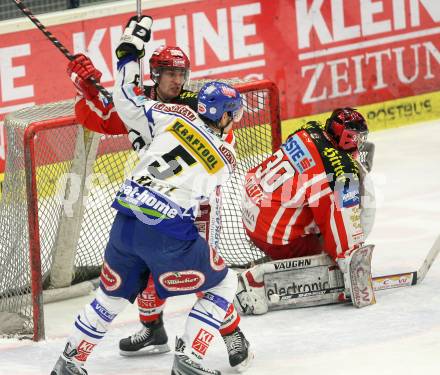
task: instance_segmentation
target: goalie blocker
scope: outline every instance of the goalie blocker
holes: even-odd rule
[[[351,251],[343,260],[337,260],[338,265],[326,254],[267,262],[253,267],[243,272],[239,276],[238,290],[234,302],[236,307],[242,314],[263,314],[269,311],[291,308],[315,306],[332,304],[351,300],[354,306],[359,308],[375,303],[375,299],[371,273],[371,258],[374,245],[368,245]]]

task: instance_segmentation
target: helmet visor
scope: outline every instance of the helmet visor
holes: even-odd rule
[[[242,119],[244,111],[242,105],[240,108],[234,111],[232,111],[232,116],[231,116],[234,122],[238,123]]]
[[[160,68],[155,68],[151,70],[152,75],[151,80],[152,78],[153,82],[158,83],[160,77],[163,73],[167,71],[176,72],[181,72],[183,79],[184,82],[189,82],[190,76],[190,69],[171,67],[158,67]]]

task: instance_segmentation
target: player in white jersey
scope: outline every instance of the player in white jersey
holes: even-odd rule
[[[92,62],[86,55],[78,54],[68,65],[67,72],[77,88],[78,93],[75,103],[75,115],[80,124],[88,129],[99,133],[110,134],[127,134],[128,131],[115,109],[113,103],[109,103],[100,96],[98,91],[89,80],[92,76],[98,83],[102,74],[94,66]],[[154,51],[149,61],[150,67],[150,75],[155,84],[151,86],[143,86],[143,94],[151,99],[171,104],[184,104],[197,112],[197,93],[183,89],[184,83],[189,79],[190,61],[186,55],[179,47],[167,46],[161,46]],[[133,334],[120,340],[119,344],[120,354],[126,356],[132,356],[162,353],[170,351],[166,330],[164,325],[163,312],[166,300],[158,298],[151,275],[146,288],[138,295],[137,300],[141,328]],[[248,345],[245,337],[239,326],[240,317],[232,304],[222,324],[220,331],[228,352],[230,364],[233,368],[244,365],[249,358]],[[221,225],[221,190],[219,187],[206,202],[201,204],[200,210],[195,222],[200,234],[209,242],[210,246],[218,247]],[[147,146],[137,131],[131,129],[128,135],[134,150]],[[224,139],[234,145],[234,137],[232,129]]]
[[[133,302],[151,273],[160,298],[203,291],[204,297],[197,300],[188,317],[183,335],[177,341],[172,374],[220,374],[219,371],[204,368],[201,363],[225,316],[235,294],[237,279],[235,274],[227,269],[223,260],[198,232],[194,224],[200,201],[205,200],[219,186],[227,181],[235,166],[235,149],[222,138],[242,115],[242,103],[240,95],[234,88],[220,82],[211,82],[203,86],[198,96],[198,113],[185,106],[159,103],[137,95],[135,83],[139,74],[137,59],[144,54],[143,43],[149,39],[151,21],[150,17],[143,17],[138,23],[133,18],[124,32],[117,50],[119,72],[114,92],[114,103],[121,118],[128,127],[140,133],[149,146],[139,151],[140,161],[118,191],[113,206],[118,211],[113,224],[105,253],[100,286],[93,301],[82,310],[75,321],[75,328],[51,374],[56,375],[88,374],[83,366],[88,356],[105,334],[111,322],[128,302]]]

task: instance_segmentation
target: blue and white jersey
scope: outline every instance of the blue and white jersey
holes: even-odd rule
[[[196,112],[183,105],[159,103],[138,95],[135,82],[139,72],[138,63],[130,61],[120,67],[113,95],[114,103],[120,117],[127,127],[140,133],[148,147],[139,151],[139,162],[121,187],[112,206],[126,215],[135,216],[147,224],[156,225],[157,229],[175,238],[187,240],[197,238],[198,234],[194,221],[201,201],[207,199],[216,188],[228,180],[235,166],[235,151],[233,146],[216,135],[198,116]]]

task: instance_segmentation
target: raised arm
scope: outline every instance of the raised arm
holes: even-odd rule
[[[133,18],[129,21],[119,44],[116,49],[116,54],[119,60],[118,65],[118,72],[113,93],[114,104],[119,116],[129,129],[134,129],[151,140],[152,132],[153,121],[150,109],[156,102],[148,99],[138,90],[139,72],[139,67],[137,60],[144,55],[144,44],[149,40],[152,21],[151,17],[143,16],[139,23]]]

